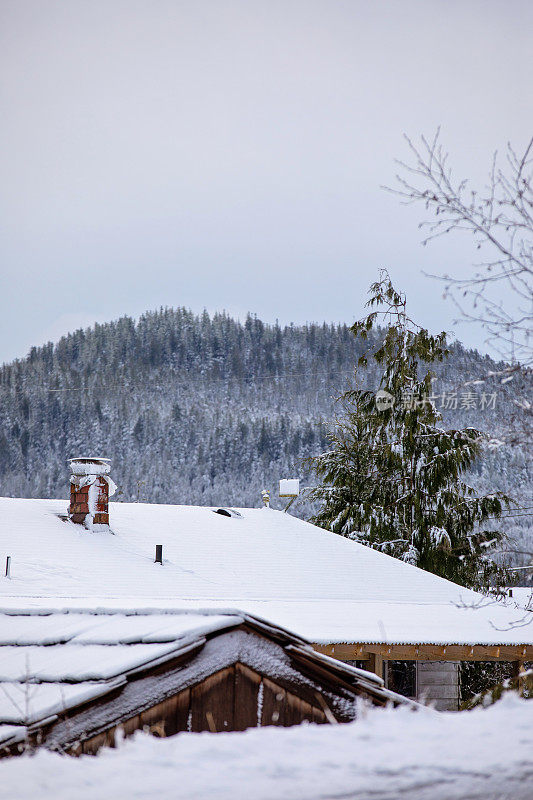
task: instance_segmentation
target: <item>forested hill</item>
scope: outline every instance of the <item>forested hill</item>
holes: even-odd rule
[[[347,325],[268,326],[250,315],[243,324],[223,314],[197,316],[185,309],[164,309],[143,315],[137,322],[127,317],[66,336],[57,343],[33,348],[27,357],[0,369],[0,494],[31,497],[67,497],[67,457],[98,454],[112,459],[112,474],[120,489],[119,500],[145,499],[152,502],[239,505],[258,505],[262,488],[275,490],[279,477],[303,476],[299,461],[304,456],[319,452],[326,444],[324,422],[334,418],[336,396],[351,383],[356,358],[369,345],[355,340]],[[448,361],[439,366],[435,392],[457,392],[457,408],[443,409],[444,424],[451,428],[471,424],[500,437],[505,426],[521,421],[516,399],[528,393],[522,377],[503,385],[497,377],[478,384],[464,384],[499,368],[489,358],[455,344]],[[495,448],[478,467],[474,479],[486,488],[524,491],[528,488],[527,459],[521,446]],[[378,386],[377,374],[369,367],[365,384],[374,390]]]

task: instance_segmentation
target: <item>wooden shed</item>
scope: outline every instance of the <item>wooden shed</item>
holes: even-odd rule
[[[404,698],[385,689],[381,678],[316,653],[306,640],[248,614],[212,612],[154,614],[148,613],[42,613],[18,611],[0,616],[0,752],[9,756],[39,745],[70,754],[95,753],[104,745],[113,746],[117,737],[145,729],[162,738],[184,731],[241,731],[247,728],[271,725],[288,726],[304,722],[325,723],[347,722],[357,718],[357,699],[362,697],[375,705],[410,703]]]

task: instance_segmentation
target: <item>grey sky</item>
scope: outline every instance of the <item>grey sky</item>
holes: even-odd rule
[[[441,299],[442,289],[420,271],[465,270],[476,256],[470,240],[450,240],[422,249],[417,225],[422,209],[403,207],[379,186],[394,181],[394,157],[406,157],[402,134],[432,133],[439,123],[457,171],[483,179],[494,148],[503,149],[508,139],[523,148],[533,129],[531,36],[533,29],[533,4],[529,0],[342,2],[159,0],[1,0],[0,41],[0,197],[1,231],[0,361],[24,355],[29,348],[77,327],[168,304],[227,311],[242,317],[249,310],[270,321],[352,321],[361,314],[365,290],[383,265],[408,293],[412,314],[432,328],[451,328],[455,311]],[[457,329],[464,341],[481,346],[482,332]]]

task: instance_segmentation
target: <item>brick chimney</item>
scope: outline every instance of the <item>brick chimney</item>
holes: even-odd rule
[[[69,460],[71,474],[70,479],[70,496],[69,517],[72,522],[84,525],[88,530],[99,531],[109,530],[109,522],[108,501],[117,488],[108,475],[110,468],[109,459],[93,457],[85,458],[74,458]]]

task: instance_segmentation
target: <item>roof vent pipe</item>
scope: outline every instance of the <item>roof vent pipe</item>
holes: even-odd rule
[[[97,531],[109,531],[109,516],[108,505],[109,497],[114,494],[116,487],[114,483],[108,475],[110,468],[110,459],[95,457],[80,457],[69,460],[70,470],[70,495],[69,518],[72,522],[84,525],[88,530]]]

